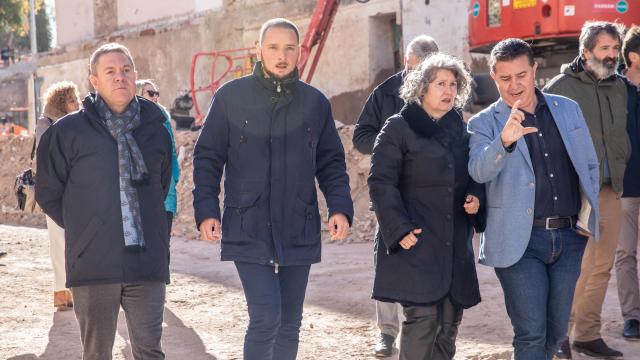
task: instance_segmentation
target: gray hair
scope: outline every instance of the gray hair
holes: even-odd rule
[[[455,100],[455,104],[458,108],[464,106],[471,92],[471,76],[466,66],[462,60],[447,54],[441,53],[437,53],[428,57],[414,70],[409,72],[404,81],[400,89],[400,97],[407,103],[414,103],[421,104],[423,96],[427,93],[428,86],[435,78],[439,70],[447,70],[452,72],[456,78],[457,86],[457,94]]]
[[[406,49],[406,55],[412,54],[420,61],[424,60],[428,56],[439,51],[438,45],[435,40],[431,37],[427,35],[419,35],[411,40]]]
[[[140,95],[142,96],[143,94],[142,93],[145,86],[150,85],[154,87],[156,89],[158,89],[158,87],[152,79],[143,79],[141,80],[137,80],[136,83],[136,92]]]
[[[621,33],[621,24],[603,21],[587,21],[583,25],[579,39],[579,54],[583,55],[585,50],[593,51],[596,45],[598,36],[603,33],[607,33],[612,37],[616,39],[622,44]]]
[[[292,30],[295,34],[299,44],[300,40],[299,29],[293,22],[287,19],[283,18],[276,18],[266,21],[262,26],[260,32],[259,39],[259,43],[262,44],[265,34],[269,28],[282,28]]]
[[[101,56],[108,53],[120,53],[124,55],[128,60],[133,68],[135,69],[135,65],[129,49],[123,45],[116,43],[108,43],[101,46],[93,52],[90,58],[89,69],[91,74],[95,76],[97,65]]]

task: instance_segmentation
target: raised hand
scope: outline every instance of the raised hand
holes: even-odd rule
[[[504,146],[507,147],[511,146],[512,144],[525,135],[539,131],[534,127],[523,127],[521,123],[525,118],[525,114],[518,108],[521,102],[519,99],[513,105],[510,115],[501,133],[501,140]]]

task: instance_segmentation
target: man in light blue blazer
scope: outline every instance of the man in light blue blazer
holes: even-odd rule
[[[487,204],[487,227],[481,238],[480,260],[482,264],[494,267],[503,289],[507,311],[514,329],[513,347],[516,360],[529,360],[551,359],[566,334],[574,290],[580,271],[581,260],[589,234],[598,239],[598,207],[599,169],[594,146],[579,106],[569,98],[541,93],[535,86],[535,73],[537,68],[530,45],[520,39],[505,39],[492,49],[490,60],[491,74],[498,88],[501,98],[471,119],[467,128],[471,134],[469,172],[474,181],[486,184]]]

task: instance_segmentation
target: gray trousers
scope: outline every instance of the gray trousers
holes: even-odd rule
[[[637,252],[639,237],[638,229],[640,213],[640,197],[626,197],[622,199],[622,218],[615,263],[618,293],[622,314],[625,321],[633,319],[640,320],[640,296],[638,274],[638,269]]]
[[[375,303],[376,309],[377,325],[379,329],[381,334],[386,334],[397,338],[400,328],[399,310],[401,306],[396,303],[391,303],[379,301],[376,300]]]
[[[400,305],[398,304],[379,301],[375,300],[377,325],[381,334],[386,334],[395,338],[399,335],[400,327],[399,311]],[[376,264],[377,240],[374,240],[375,245],[374,252],[374,268]],[[375,233],[379,234],[379,225],[376,221],[376,228]]]
[[[111,360],[117,325],[118,315],[121,305],[125,314],[133,357],[137,360],[146,359],[165,359],[161,346],[162,327],[166,285],[162,283],[136,283],[134,284],[113,284],[73,287],[72,291],[74,299],[74,311],[80,328],[80,332],[83,349],[83,360]]]

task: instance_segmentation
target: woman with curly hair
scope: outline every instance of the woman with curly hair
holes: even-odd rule
[[[471,78],[462,61],[446,54],[438,53],[427,58],[405,77],[399,93],[406,104],[399,113],[389,118],[379,134],[374,145],[368,182],[374,209],[380,226],[376,239],[376,262],[373,298],[380,301],[401,303],[406,320],[401,329],[400,359],[453,359],[455,352],[455,342],[463,310],[481,302],[471,241],[474,225],[479,232],[484,228],[480,205],[484,202],[484,187],[471,179],[467,171],[469,139],[460,109],[466,101],[470,92]]]
[[[68,81],[63,81],[52,84],[46,91],[44,97],[44,110],[42,116],[37,120],[35,132],[36,140],[36,149],[43,133],[56,121],[67,114],[78,110],[80,105],[77,86],[73,83]],[[71,291],[65,287],[66,278],[65,269],[65,243],[64,230],[60,227],[50,218],[46,215],[47,228],[50,241],[50,252],[54,276],[54,307],[59,310],[69,310],[73,305],[73,301]],[[33,160],[33,165],[37,162]]]

